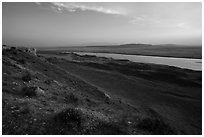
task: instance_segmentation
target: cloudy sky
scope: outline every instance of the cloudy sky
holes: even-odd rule
[[[4,3],[2,5],[2,31],[3,43],[6,44],[22,46],[67,46],[90,45],[94,45],[136,43],[165,44],[178,44],[197,45],[201,45],[202,39],[202,15],[201,3],[149,3],[151,2],[141,3],[137,2],[133,3],[89,3],[13,3]]]

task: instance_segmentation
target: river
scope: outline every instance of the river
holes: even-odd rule
[[[194,70],[202,71],[202,59],[198,59],[184,58],[164,57],[151,56],[135,55],[128,55],[122,54],[104,53],[98,53],[80,52],[73,52],[80,55],[94,55],[98,57],[104,57],[116,59],[123,59],[128,60],[134,62],[148,63],[159,64],[173,66],[181,68],[184,68]]]

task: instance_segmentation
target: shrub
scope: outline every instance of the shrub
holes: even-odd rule
[[[45,84],[50,85],[51,85],[51,80],[48,79],[44,81]]]
[[[17,55],[17,52],[16,47],[11,47],[10,50],[12,54]]]
[[[29,82],[31,79],[31,75],[32,74],[28,73],[22,77],[22,80],[25,82]]]
[[[6,55],[7,51],[8,50],[2,50],[2,55]]]
[[[16,47],[12,47],[9,49],[13,50],[16,50]]]
[[[72,93],[70,93],[65,97],[65,101],[69,103],[77,103],[78,102],[78,98]]]
[[[81,113],[79,112],[80,111],[73,108],[69,108],[67,109],[66,109],[62,111],[55,115],[54,119],[55,123],[60,125],[63,126],[63,125],[70,126],[75,126],[80,127],[81,123]]]
[[[105,135],[127,135],[129,134],[128,131],[123,124],[125,123],[113,122],[111,122],[99,121],[98,125],[96,126],[95,127],[93,130],[88,131],[88,134],[92,134]]]
[[[21,93],[23,96],[32,97],[36,96],[37,94],[36,89],[38,88],[34,87],[24,87],[23,89],[22,87]]]
[[[166,134],[176,134],[174,130],[169,126],[171,125],[166,124],[162,119],[158,118],[144,118],[146,119],[142,119],[137,126],[140,129],[150,132],[150,133],[160,135],[158,134],[162,135],[163,133],[163,135]]]
[[[27,62],[23,59],[19,59],[21,60],[17,60],[22,64],[25,64]]]

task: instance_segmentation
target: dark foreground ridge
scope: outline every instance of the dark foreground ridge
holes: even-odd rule
[[[201,134],[201,125],[198,121],[201,119],[200,112],[201,98],[199,98],[201,87],[201,72],[196,72],[188,70],[184,70],[175,68],[170,68],[133,63],[126,61],[118,61],[88,56],[80,56],[71,54],[67,59],[63,59],[51,55],[47,56],[37,54],[35,49],[21,48],[3,46],[2,58],[2,133],[6,135],[45,134],[43,135],[86,134],[92,134],[96,135],[107,134],[168,134]],[[113,73],[136,82],[137,79],[144,81],[148,79],[155,87],[154,83],[161,82],[168,84],[172,84],[182,92],[179,93],[171,92],[167,90],[165,94],[175,99],[174,101],[188,100],[191,104],[196,105],[195,109],[197,113],[196,118],[189,116],[190,120],[186,119],[186,123],[181,121],[181,126],[174,124],[179,122],[166,116],[159,111],[138,99],[134,97],[134,100],[142,103],[134,104],[129,96],[135,96],[128,91],[124,92],[129,95],[125,97],[120,96],[121,91],[114,92],[114,83],[110,83],[108,86],[112,85],[113,89],[108,91],[105,86],[97,85],[84,75],[88,74],[93,80],[97,82],[95,78],[94,73],[101,77],[100,73],[108,74]],[[198,93],[192,94],[184,94],[183,89],[193,90]],[[117,86],[127,86],[122,83]],[[101,83],[99,78],[97,83]],[[163,101],[161,105],[166,105]],[[93,74],[87,72],[89,71],[93,72]],[[110,79],[107,76],[107,81]],[[184,119],[189,117],[184,116]],[[171,106],[167,105],[169,109]],[[142,89],[138,87],[138,90]],[[176,109],[173,109],[177,113]],[[179,117],[182,115],[176,115]],[[145,92],[145,90],[140,91]]]

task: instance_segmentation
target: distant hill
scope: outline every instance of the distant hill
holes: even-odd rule
[[[124,44],[122,45],[118,45],[121,47],[132,47],[145,46],[153,46],[150,44]]]
[[[72,52],[86,52],[105,53],[115,53],[119,54],[136,55],[156,56],[170,57],[185,58],[194,58],[201,59],[202,57],[202,46],[187,46],[171,44],[156,45],[146,44],[122,44],[124,45],[119,45],[93,46],[89,46],[71,47],[51,48],[50,50],[69,51]],[[41,51],[45,50],[49,50],[49,49],[40,49]]]

